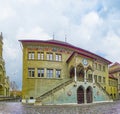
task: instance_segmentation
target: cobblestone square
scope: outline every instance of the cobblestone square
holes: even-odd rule
[[[106,103],[93,104],[79,105],[53,105],[39,106],[29,105],[23,104],[19,102],[0,102],[0,114],[120,114],[120,101],[114,101],[116,102]]]

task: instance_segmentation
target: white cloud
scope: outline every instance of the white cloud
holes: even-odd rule
[[[97,0],[81,0],[77,1],[69,0],[57,0],[59,1],[53,0],[17,0],[19,1],[11,0],[2,0],[0,6],[0,15],[1,13],[0,21],[0,32],[3,32],[3,36],[5,33],[4,46],[4,55],[6,62],[6,66],[9,70],[7,71],[8,75],[15,70],[18,70],[18,77],[21,77],[20,71],[21,73],[20,65],[22,64],[21,55],[20,45],[19,44],[18,39],[31,39],[46,40],[51,39],[54,31],[56,41],[57,40],[62,40],[63,42],[65,38],[65,34],[67,34],[67,41],[72,44],[99,54],[108,59],[112,61],[116,61],[120,62],[120,55],[119,51],[120,47],[119,45],[120,39],[120,13],[119,0],[112,1],[112,0],[108,1],[102,0],[101,1]],[[17,61],[16,64],[14,64],[14,60]]]
[[[17,0],[20,2],[26,4],[33,4],[31,5],[36,4],[40,3],[41,0]]]
[[[13,45],[11,41],[9,40],[4,39],[4,55],[5,59],[9,58],[9,60],[15,60],[18,56],[17,57],[18,53],[18,48],[14,48],[16,47],[16,44]]]
[[[110,59],[110,60],[115,62],[116,61],[120,61],[120,50],[119,52],[120,46],[120,37],[116,35],[113,31],[109,31],[107,35],[103,40],[101,46],[102,44],[102,48],[99,50],[104,53],[105,53],[107,58]]]
[[[0,21],[3,21],[6,20],[14,16],[16,13],[9,4],[5,2],[5,3],[3,2],[3,4],[0,4]],[[3,4],[4,4],[4,5]]]
[[[38,27],[31,28],[30,30],[27,30],[22,27],[18,30],[17,39],[30,39],[43,40],[47,40],[52,38],[46,33],[44,31],[42,28]]]

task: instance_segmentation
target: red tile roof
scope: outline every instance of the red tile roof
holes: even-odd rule
[[[118,80],[116,77],[113,76],[115,75],[109,74],[109,78],[115,79]]]
[[[22,42],[22,44],[26,43],[25,44],[33,43],[37,43],[50,44],[61,46],[69,48],[76,52],[80,54],[82,54],[86,56],[95,59],[93,58],[98,59],[103,59],[101,60],[105,62],[109,64],[113,63],[108,60],[104,58],[89,51],[85,50],[81,48],[79,48],[73,45],[66,42],[55,40],[45,40],[47,41],[43,40],[20,40],[18,41]]]

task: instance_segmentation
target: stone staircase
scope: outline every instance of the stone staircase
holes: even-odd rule
[[[112,100],[111,96],[109,94],[100,84],[101,83],[96,82],[96,84],[95,82],[96,86],[98,86],[107,96],[110,100]]]
[[[36,102],[40,102],[47,97],[61,89],[73,82],[73,80],[71,79],[67,79],[67,80],[63,82],[60,84],[59,84],[53,88],[49,90],[41,95],[39,95],[41,96],[36,98]]]

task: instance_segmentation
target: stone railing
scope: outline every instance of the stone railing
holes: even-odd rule
[[[48,91],[41,95],[41,96],[35,99],[39,100],[37,101],[42,100],[52,94],[64,87],[68,85],[74,81],[70,79],[60,84]]]
[[[112,99],[112,98],[106,90],[97,82],[95,84],[108,96],[111,101]]]

